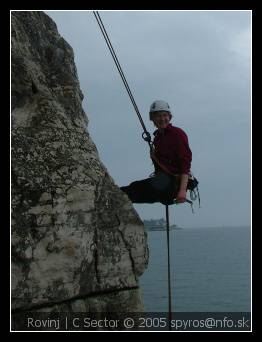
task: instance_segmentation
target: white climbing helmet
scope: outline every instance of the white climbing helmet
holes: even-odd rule
[[[157,100],[153,102],[150,107],[150,113],[149,111],[150,120],[152,120],[152,113],[159,111],[165,111],[171,113],[169,105],[167,102],[161,100]]]

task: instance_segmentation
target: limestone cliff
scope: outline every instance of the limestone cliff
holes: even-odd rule
[[[144,272],[148,259],[146,235],[142,222],[125,194],[117,187],[99,158],[97,150],[87,130],[88,120],[82,108],[83,95],[80,89],[72,48],[59,34],[55,24],[44,12],[12,12],[12,190],[12,308],[21,310],[56,305],[56,308],[66,302],[72,310],[80,311],[91,310],[106,311],[123,310],[142,310],[138,287],[138,277]]]

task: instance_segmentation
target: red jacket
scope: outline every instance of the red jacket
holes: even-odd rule
[[[182,129],[169,124],[162,133],[157,129],[153,134],[155,135],[153,143],[155,148],[155,155],[160,162],[171,172],[174,174],[189,174],[191,165],[192,157],[192,153],[189,146],[188,139],[186,133]],[[157,170],[160,167],[155,164],[157,163],[153,161]]]

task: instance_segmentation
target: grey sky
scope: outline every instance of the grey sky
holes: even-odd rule
[[[191,213],[190,205],[184,204],[171,207],[171,223],[176,216],[176,223],[184,227],[232,225],[245,225],[250,223],[250,180],[251,86],[250,82],[251,62],[251,11],[99,11],[148,130],[152,133],[155,129],[148,119],[149,106],[155,99],[162,99],[168,102],[173,112],[173,124],[184,129],[188,136],[193,155],[192,170],[200,182],[201,209],[195,204],[195,215]],[[135,180],[146,178],[153,170],[147,145],[141,138],[142,129],[102,35],[92,12],[88,11],[45,11],[56,23],[60,34],[64,37],[74,50],[80,84],[84,97],[83,106],[89,119],[89,131],[98,149],[100,157],[118,186],[126,185]],[[165,213],[164,208],[161,204],[135,204],[134,207],[143,219],[164,217]]]

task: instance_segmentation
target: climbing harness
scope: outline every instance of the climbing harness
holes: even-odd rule
[[[171,173],[158,159],[155,155],[154,150],[153,142],[152,142],[150,133],[147,130],[132,93],[129,86],[115,52],[101,18],[98,11],[93,11],[93,13],[102,33],[111,54],[126,89],[134,108],[143,129],[142,138],[149,144],[151,158],[158,164],[158,166],[168,174],[172,176],[176,176]],[[168,298],[169,326],[169,330],[171,330],[172,308],[171,288],[170,269],[170,253],[169,230],[169,209],[167,204],[166,206],[166,215],[167,237],[167,241],[168,263]],[[194,213],[193,208],[193,202],[191,202],[197,198],[194,197],[195,193],[193,188],[192,192],[190,189],[191,200],[187,199],[186,200],[191,206],[193,214]],[[199,199],[199,206],[200,204],[200,197]]]

